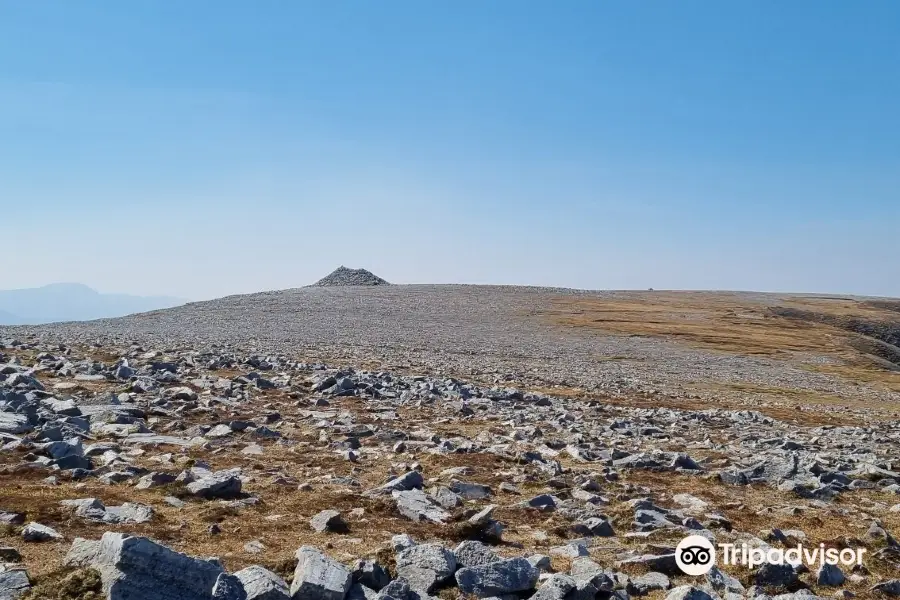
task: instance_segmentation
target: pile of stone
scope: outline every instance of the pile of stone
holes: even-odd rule
[[[331,273],[318,281],[312,285],[318,287],[341,286],[373,286],[390,285],[387,281],[377,276],[365,269],[353,269],[341,266]]]

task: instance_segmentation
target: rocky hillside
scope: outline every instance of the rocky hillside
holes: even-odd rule
[[[0,345],[0,520],[4,521],[0,598],[215,599],[411,600],[433,598],[581,599],[640,598],[694,599],[864,597],[898,593],[900,509],[900,422],[874,409],[843,408],[840,425],[817,424],[825,417],[814,412],[789,421],[722,401],[719,406],[677,405],[655,395],[612,398],[564,389],[536,391],[507,378],[487,383],[452,375],[310,362],[279,353],[263,354],[221,346],[82,345],[36,338],[6,339]],[[675,564],[675,545],[688,534],[763,549],[808,545],[867,550],[864,568],[723,567],[698,578],[683,574]]]

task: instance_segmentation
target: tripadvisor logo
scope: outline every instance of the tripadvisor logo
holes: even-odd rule
[[[712,543],[705,536],[693,535],[685,538],[677,545],[675,555],[676,563],[680,570],[686,574],[695,576],[704,575],[709,572],[715,563],[716,551]]]
[[[847,566],[862,565],[863,555],[867,552],[865,548],[855,549],[847,548],[843,549],[827,548],[822,543],[817,547],[808,548],[801,545],[788,549],[749,547],[745,544],[719,544],[718,549],[721,553],[721,565],[741,565],[751,569],[766,563],[795,565],[804,564],[809,567],[841,564]],[[707,574],[717,562],[717,549],[710,540],[702,536],[694,535],[685,538],[676,546],[675,561],[680,570],[687,575],[698,576]]]

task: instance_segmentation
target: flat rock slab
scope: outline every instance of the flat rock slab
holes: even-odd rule
[[[173,436],[159,435],[148,433],[130,433],[121,441],[126,444],[145,445],[169,445],[185,447],[189,447],[202,444],[206,441],[202,438],[192,438],[190,440]]]
[[[539,578],[539,572],[526,558],[515,558],[480,566],[463,568],[456,572],[456,581],[461,592],[465,594],[471,594],[480,598],[485,598],[528,591],[534,588]]]
[[[429,521],[436,523],[444,523],[451,515],[445,511],[423,491],[418,489],[413,489],[404,491],[396,491],[392,492],[398,511],[402,515],[411,520],[416,522]]]

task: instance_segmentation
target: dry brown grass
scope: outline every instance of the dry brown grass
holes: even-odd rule
[[[900,373],[883,369],[852,344],[857,335],[833,324],[777,316],[770,309],[774,307],[792,308],[841,319],[860,319],[869,322],[897,322],[900,318],[894,304],[819,297],[793,297],[759,296],[709,292],[646,292],[604,297],[581,297],[561,296],[552,300],[549,307],[537,311],[543,318],[562,327],[583,328],[613,335],[657,337],[709,350],[790,360],[800,353],[831,357],[834,364],[803,366],[811,370],[833,374],[849,380],[872,384],[894,391],[900,391]]]
[[[615,334],[664,337],[711,349],[747,354],[775,355],[786,352],[817,351],[825,347],[840,348],[840,342],[834,339],[834,332],[802,322],[791,322],[767,315],[766,306],[741,300],[739,296],[701,292],[655,292],[619,298],[596,298],[558,297],[544,314],[553,321],[563,326],[592,328]]]

